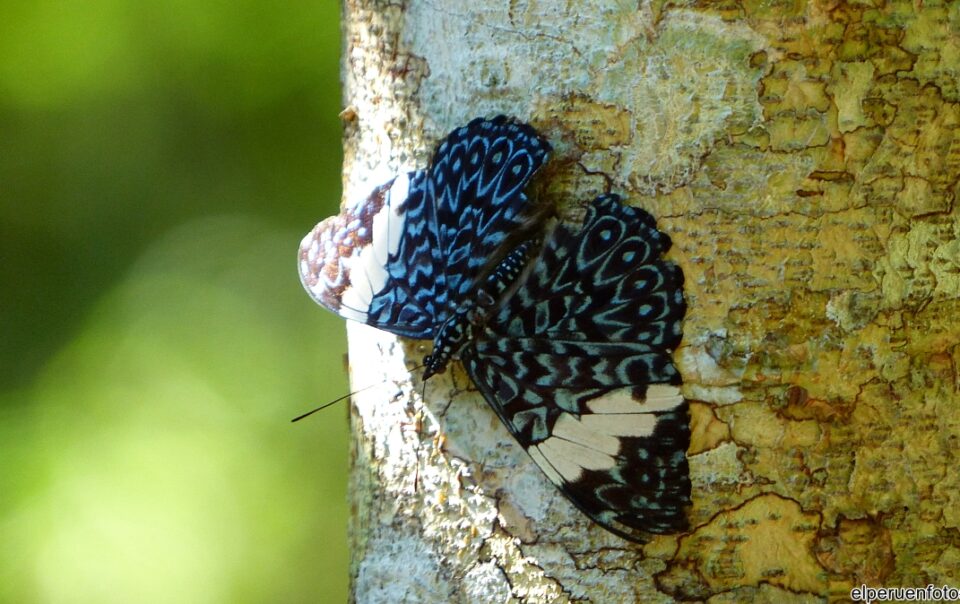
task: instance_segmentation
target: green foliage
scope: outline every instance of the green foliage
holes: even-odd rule
[[[87,0],[0,2],[0,317],[0,541],[0,601],[139,602],[343,601],[346,597],[346,508],[347,423],[342,406],[291,427],[288,418],[345,392],[343,322],[314,306],[298,284],[294,255],[301,236],[339,204],[339,25],[336,5],[295,0],[287,3]]]

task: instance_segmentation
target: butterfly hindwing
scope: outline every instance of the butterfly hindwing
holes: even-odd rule
[[[524,228],[530,213],[523,187],[546,160],[551,147],[530,127],[501,116],[491,119],[477,119],[451,132],[435,153],[429,168],[402,175],[379,187],[359,203],[343,207],[340,214],[323,221],[300,243],[299,264],[301,279],[313,299],[347,319],[357,320],[401,336],[431,339],[436,328],[463,297],[468,295],[482,271],[504,253],[506,239]]]
[[[685,312],[680,269],[660,257],[671,245],[646,212],[621,205],[615,195],[595,199],[579,232],[563,224],[556,229],[522,285],[461,356],[472,379],[512,433],[551,480],[585,513],[613,532],[638,541],[648,534],[682,530],[686,525],[685,507],[689,504],[690,487],[686,457],[689,440],[688,408],[677,387],[681,380],[670,354],[681,339],[680,323]]]

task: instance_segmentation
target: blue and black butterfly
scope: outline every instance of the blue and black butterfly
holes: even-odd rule
[[[459,359],[488,403],[549,479],[583,512],[613,533],[641,542],[650,534],[685,530],[690,491],[686,453],[690,441],[688,407],[679,390],[681,379],[671,357],[682,337],[681,324],[685,311],[682,271],[662,257],[672,243],[647,212],[623,205],[615,195],[601,195],[590,204],[582,228],[561,223],[544,233],[542,214],[523,192],[534,173],[546,162],[552,147],[530,126],[502,116],[476,120],[451,132],[435,153],[429,168],[404,174],[375,189],[365,200],[320,223],[302,242],[298,258],[302,283],[317,302],[338,314],[402,336],[433,340],[433,352],[425,358],[424,379],[443,371],[451,359]]]

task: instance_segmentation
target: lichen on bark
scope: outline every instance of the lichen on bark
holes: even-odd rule
[[[355,386],[385,380],[397,388],[368,390],[352,405],[355,431],[354,597],[375,599],[386,570],[416,557],[417,581],[402,581],[388,593],[396,601],[428,596],[446,601],[668,601],[675,599],[810,601],[845,598],[854,585],[960,584],[960,326],[960,90],[960,2],[717,2],[565,3],[541,1],[394,4],[364,0],[345,3],[345,100],[355,117],[345,126],[347,195],[358,195],[391,172],[422,166],[435,142],[450,129],[480,115],[511,114],[534,124],[557,148],[540,191],[569,210],[609,190],[650,211],[675,242],[671,257],[684,268],[689,305],[683,345],[676,355],[692,405],[691,473],[694,485],[690,532],[635,547],[593,526],[560,496],[516,446],[458,367],[429,383],[424,401],[402,362],[419,363],[418,346],[361,328],[350,331]]]

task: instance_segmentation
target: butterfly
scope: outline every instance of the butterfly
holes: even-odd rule
[[[424,379],[443,371],[452,360],[459,359],[486,401],[551,482],[581,511],[611,532],[630,540],[644,542],[650,535],[685,530],[691,493],[686,454],[690,439],[688,405],[678,390],[682,379],[671,357],[682,337],[681,323],[686,309],[681,268],[662,258],[672,242],[646,211],[624,205],[616,195],[602,195],[589,204],[582,227],[561,223],[544,232],[544,211],[530,201],[523,190],[551,153],[551,145],[528,125],[502,116],[478,119],[452,131],[438,147],[428,168],[399,175],[316,226],[302,241],[298,256],[301,281],[315,301],[340,315],[401,336],[433,340],[433,351],[424,359]]]

